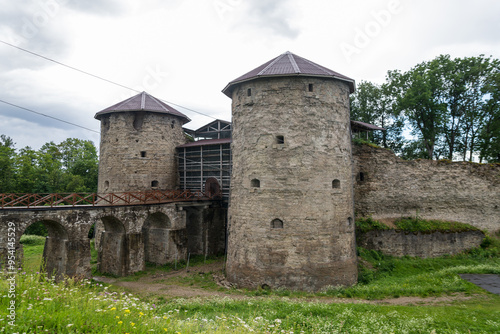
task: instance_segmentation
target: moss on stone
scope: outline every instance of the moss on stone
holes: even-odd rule
[[[419,218],[408,217],[404,218],[401,218],[393,223],[400,229],[405,231],[414,232],[432,233],[433,232],[456,232],[475,231],[479,230],[479,229],[471,225],[463,223],[437,220],[427,220]]]
[[[367,232],[373,230],[387,230],[391,228],[379,221],[375,220],[370,217],[360,217],[362,218],[357,218],[355,222],[356,228],[356,232],[366,233]]]

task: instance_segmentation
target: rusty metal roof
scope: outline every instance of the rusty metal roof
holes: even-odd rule
[[[385,128],[379,127],[378,126],[363,122],[351,120],[351,126],[369,130],[386,130]]]
[[[142,92],[130,98],[109,107],[103,110],[98,112],[94,117],[99,120],[102,115],[116,112],[137,111],[145,111],[168,114],[179,117],[183,119],[183,123],[189,122],[190,120],[187,116],[173,108],[164,102],[152,96],[145,92]]]
[[[284,76],[299,76],[331,78],[347,82],[351,93],[355,91],[354,80],[320,65],[287,51],[279,56],[267,62],[247,73],[231,81],[222,91],[226,96],[231,97],[232,91],[235,85],[244,82],[263,77]]]
[[[222,138],[220,139],[213,139],[201,140],[187,143],[177,147],[177,148],[192,147],[202,146],[209,145],[225,144],[230,143],[232,142],[232,138]]]

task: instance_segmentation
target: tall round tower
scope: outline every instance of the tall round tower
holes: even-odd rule
[[[349,97],[354,90],[354,80],[291,53],[286,52],[229,83],[222,91],[232,99],[232,148],[233,160],[229,216],[227,279],[242,286],[255,287],[259,286],[280,287],[302,290],[318,290],[327,286],[352,285],[357,281],[357,261],[355,248]]]
[[[142,191],[157,189],[161,190],[176,189],[178,182],[176,151],[176,147],[186,142],[182,125],[190,121],[188,117],[161,101],[143,91],[139,94],[96,113],[95,118],[101,121],[101,132],[98,189],[99,193]]]

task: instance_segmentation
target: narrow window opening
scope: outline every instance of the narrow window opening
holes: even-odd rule
[[[284,144],[284,136],[280,135],[276,136],[276,144]]]
[[[104,130],[109,130],[110,125],[109,118],[104,118],[102,122],[102,123]]]
[[[283,221],[279,219],[274,219],[271,223],[271,228],[281,228],[282,230],[283,226]]]
[[[340,180],[336,179],[332,181],[332,188],[335,189],[339,189],[340,187]]]
[[[141,130],[144,120],[144,113],[141,112],[134,115],[133,125],[134,129],[138,131]]]
[[[251,88],[247,89],[247,96],[251,96],[252,94]]]
[[[252,179],[251,182],[251,187],[254,187],[259,188],[260,186],[260,180],[256,179]]]
[[[348,217],[347,222],[348,227],[351,227],[353,222],[353,219],[350,217]]]
[[[171,124],[171,128],[173,129],[175,125],[175,120],[172,120]]]
[[[313,92],[313,84],[309,84],[308,86],[308,90],[309,92]]]
[[[365,180],[365,176],[363,172],[360,172],[359,175],[359,181],[363,182]]]
[[[109,189],[109,181],[106,180],[104,183],[104,187],[106,191],[107,190]]]
[[[159,184],[160,183],[156,180],[153,180],[151,183],[151,187],[153,188],[157,188]]]
[[[141,157],[146,157],[146,151],[141,151],[140,154]]]

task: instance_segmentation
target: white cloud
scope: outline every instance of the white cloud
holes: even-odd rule
[[[499,2],[487,0],[472,3],[468,1],[400,1],[400,11],[391,15],[389,22],[377,21],[377,13],[388,10],[396,0],[357,1],[353,2],[322,0],[315,1],[287,0],[274,1],[210,0],[167,1],[151,0],[106,1],[46,0],[19,2],[0,0],[0,39],[10,41],[21,35],[20,46],[78,68],[139,90],[145,90],[154,96],[224,119],[229,119],[231,100],[220,92],[229,81],[288,50],[355,79],[381,82],[389,69],[407,69],[422,61],[431,59],[442,53],[450,53],[453,57],[485,54],[500,58],[500,46],[497,41]],[[20,51],[0,43],[0,98],[20,105],[95,129],[100,125],[93,117],[95,113],[131,95],[131,91],[82,74]],[[0,132],[11,136],[16,142],[37,147],[50,140],[60,141],[68,137],[95,138],[97,134],[25,112],[17,111],[0,103]],[[372,28],[369,42],[348,60],[342,50],[342,43],[353,43],[357,32]],[[194,120],[186,126],[194,129],[211,120],[174,106]],[[51,14],[41,8],[52,1],[59,1],[60,7]],[[30,28],[29,21],[36,27],[36,34],[28,38],[22,34]],[[43,12],[50,20],[42,21]],[[379,32],[373,22],[379,22]]]

